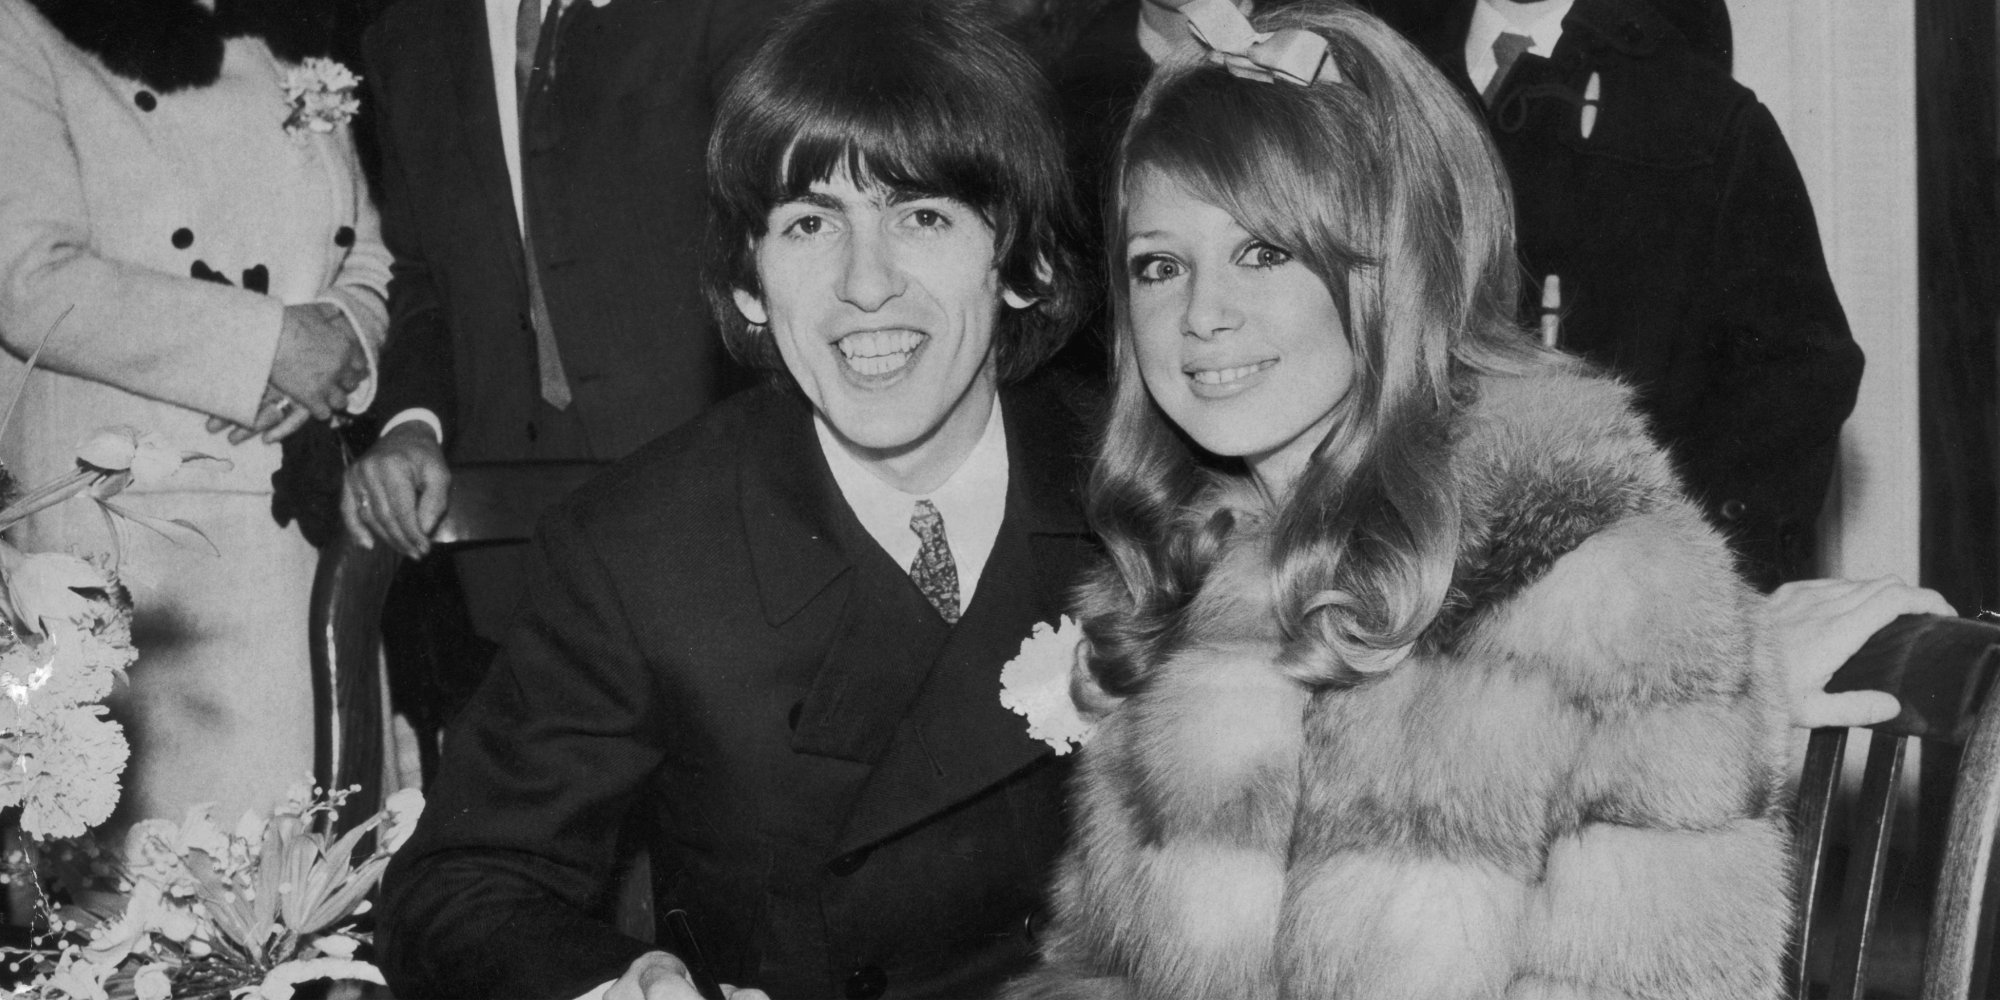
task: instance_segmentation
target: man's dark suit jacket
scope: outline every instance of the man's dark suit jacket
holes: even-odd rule
[[[574,0],[563,34],[547,134],[522,146],[523,179],[552,322],[575,399],[567,414],[541,403],[533,332],[528,325],[525,265],[504,158],[483,0],[402,0],[366,35],[366,71],[383,150],[384,237],[397,258],[390,288],[392,320],[375,411],[386,416],[416,406],[439,413],[454,460],[609,459],[623,456],[719,399],[730,372],[697,282],[705,206],[704,154],[714,107],[733,61],[752,48],[776,0]]]
[[[1837,450],[1839,429],[1853,407],[1863,364],[1827,271],[1808,194],[1783,137],[1768,111],[1718,63],[1726,58],[1727,32],[1707,31],[1698,47],[1645,0],[1576,0],[1551,57],[1522,55],[1485,115],[1514,189],[1526,283],[1522,315],[1534,325],[1544,275],[1560,275],[1562,348],[1599,362],[1640,388],[1640,404],[1713,520],[1730,536],[1751,578],[1766,587],[1813,572],[1814,530]],[[1462,52],[1474,0],[1458,0],[1419,42],[1478,107]],[[1580,135],[1581,98],[1593,73],[1601,79],[1601,101],[1591,136]]]
[[[423,821],[388,871],[378,943],[397,996],[574,996],[616,975],[648,945],[619,935],[591,912],[605,894],[618,829],[635,814],[648,825],[660,908],[684,907],[720,981],[762,987],[776,997],[978,997],[1027,965],[1033,952],[1029,921],[1063,838],[1061,787],[1067,768],[999,703],[998,674],[1037,622],[1056,620],[1072,579],[1095,551],[1077,504],[1085,424],[1069,401],[1045,387],[1003,390],[1011,475],[1004,522],[971,604],[957,626],[947,626],[847,508],[818,448],[807,405],[793,391],[764,387],[741,394],[616,466],[544,520],[527,611],[487,680],[451,732]]]

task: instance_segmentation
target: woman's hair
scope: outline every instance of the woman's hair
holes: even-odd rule
[[[1085,309],[1085,286],[1078,276],[1076,219],[1049,85],[1025,52],[992,21],[987,5],[963,0],[823,0],[805,3],[781,20],[722,97],[707,155],[709,182],[709,262],[703,283],[731,354],[750,367],[784,371],[768,328],[747,324],[731,303],[734,287],[762,295],[753,252],[773,207],[806,194],[812,185],[845,170],[855,183],[956,199],[978,210],[995,232],[999,281],[1034,302],[1028,309],[1005,309],[995,331],[1000,379],[1025,376],[1060,347]]]
[[[1219,477],[1244,476],[1242,463],[1207,454],[1176,429],[1147,393],[1134,358],[1124,228],[1130,199],[1146,174],[1157,172],[1234,217],[1253,236],[1285,250],[1327,284],[1345,329],[1355,374],[1328,433],[1274,518],[1271,557],[1288,670],[1311,683],[1347,683],[1396,663],[1440,611],[1450,585],[1461,525],[1448,469],[1454,417],[1470,401],[1475,374],[1529,370],[1551,357],[1513,322],[1519,283],[1510,200],[1502,170],[1481,126],[1462,98],[1418,51],[1370,14],[1322,0],[1277,9],[1255,19],[1258,31],[1301,28],[1326,37],[1339,78],[1308,85],[1246,80],[1208,63],[1163,68],[1145,91],[1120,147],[1108,240],[1115,323],[1113,408],[1092,470],[1088,508],[1130,602],[1102,606],[1087,625],[1099,681],[1117,694],[1135,691],[1178,641],[1177,624],[1217,556],[1232,519],[1204,498]]]

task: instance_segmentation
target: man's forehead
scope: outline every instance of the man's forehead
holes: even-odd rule
[[[858,204],[881,208],[920,200],[950,197],[941,192],[914,186],[893,184],[871,177],[863,178],[859,184],[852,181],[843,170],[829,177],[814,181],[806,190],[797,192],[784,199],[781,204],[801,203],[830,208],[840,208]]]

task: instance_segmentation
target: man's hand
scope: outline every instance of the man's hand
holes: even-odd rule
[[[649,952],[637,958],[605,994],[604,1000],[701,1000],[686,967],[679,958],[665,952]],[[721,991],[727,1000],[769,1000],[768,996],[760,990],[735,988],[724,984]]]
[[[341,512],[349,533],[366,548],[372,548],[375,541],[382,540],[407,558],[420,559],[430,550],[430,537],[447,509],[451,475],[435,431],[421,421],[396,424],[348,469],[342,489]]]
[[[1801,728],[1866,726],[1893,718],[1901,708],[1893,695],[1878,691],[1860,691],[1831,694],[1823,690],[1830,677],[1876,632],[1902,614],[1957,615],[1954,609],[1934,590],[1909,586],[1893,576],[1864,581],[1828,580],[1797,581],[1780,586],[1766,601],[1761,622],[1786,675],[1791,724]]]
[[[342,313],[332,305],[317,303],[286,307],[269,379],[273,387],[319,420],[327,420],[346,408],[348,395],[368,376],[367,357]]]

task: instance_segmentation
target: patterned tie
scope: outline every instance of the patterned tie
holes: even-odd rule
[[[1491,106],[1515,62],[1522,53],[1533,47],[1534,39],[1530,36],[1502,31],[1491,44],[1496,63],[1496,70],[1482,94],[1482,101]]]
[[[553,79],[560,27],[571,5],[570,0],[548,0],[555,8],[552,17],[543,18],[543,0],[520,0],[516,30],[516,75],[519,122],[524,160],[536,120],[546,114],[546,91]],[[566,410],[573,398],[560,357],[544,293],[539,261],[527,223],[529,213],[523,209],[522,240],[528,287],[529,320],[535,337],[540,396],[557,410]]]
[[[920,590],[947,623],[956,624],[960,617],[959,579],[955,562],[948,545],[942,516],[930,500],[917,500],[909,526],[922,543],[908,572]]]

